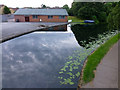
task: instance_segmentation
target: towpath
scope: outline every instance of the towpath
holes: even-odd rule
[[[113,46],[110,50],[105,56],[102,60],[100,64],[98,66],[95,73],[95,77],[93,81],[89,83],[84,86],[81,87],[84,88],[118,88],[118,50],[120,47],[120,40],[114,45]]]

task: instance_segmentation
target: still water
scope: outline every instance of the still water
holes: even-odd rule
[[[63,67],[65,62],[66,62],[68,56],[73,54],[74,50],[78,50],[76,49],[81,48],[83,47],[80,47],[75,38],[73,33],[71,32],[65,31],[67,32],[36,32],[19,37],[16,38],[2,43],[2,67],[3,84],[3,88],[45,88],[72,87],[77,87],[77,84],[73,85],[74,86],[69,85],[63,86],[65,85],[60,85],[58,77],[59,75],[59,70]]]
[[[91,31],[89,30],[88,32],[89,26],[87,29],[83,25],[82,27],[79,25],[76,25],[72,26],[72,32],[71,30],[69,26],[68,25],[67,31],[57,31],[51,32],[47,31],[39,31],[25,35],[16,38],[5,42],[1,44],[2,46],[2,78],[3,88],[76,88],[78,83],[78,81],[80,74],[81,69],[85,59],[94,49],[86,49],[82,43],[80,41],[86,40],[90,40],[89,35],[90,37],[93,32],[98,32],[101,28],[98,30],[94,31],[93,29],[91,34],[87,33]],[[93,38],[97,38],[96,36],[100,33],[93,33],[97,35]],[[78,34],[78,29],[82,30],[80,31]],[[87,30],[85,31],[82,29],[86,29]]]

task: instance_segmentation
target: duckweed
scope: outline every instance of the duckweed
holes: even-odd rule
[[[75,51],[74,50],[74,54],[70,56],[67,57],[67,58],[69,61],[64,64],[66,65],[62,68],[61,69],[59,73],[59,74],[63,76],[61,77],[57,77],[60,79],[60,83],[61,85],[64,84],[68,84],[73,85],[78,81],[74,81],[76,77],[77,78],[78,78],[79,80],[81,68],[83,67],[83,64],[84,62],[91,53],[102,44],[103,44],[111,37],[117,34],[119,32],[115,31],[111,33],[108,32],[104,34],[98,35],[99,39],[96,40],[96,38],[90,37],[90,39],[94,39],[94,41],[90,42],[87,44],[84,43],[86,43],[86,41],[80,41],[81,43],[85,44],[85,45],[85,48],[79,49]]]

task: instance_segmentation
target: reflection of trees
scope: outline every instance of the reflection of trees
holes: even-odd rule
[[[77,24],[71,27],[71,28],[75,36],[77,41],[78,41],[79,45],[85,47],[85,45],[89,43],[90,42],[92,42],[96,40],[97,38],[98,40],[98,34],[102,34],[107,31],[108,31],[107,27],[106,26],[108,25],[103,24],[105,25],[101,24],[103,25],[86,25],[88,26],[82,25]],[[84,44],[83,42],[84,40]]]

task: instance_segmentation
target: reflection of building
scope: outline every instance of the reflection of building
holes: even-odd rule
[[[67,31],[67,25],[62,25],[58,26],[52,27],[42,30],[45,31],[45,30],[48,31]]]
[[[66,10],[67,9],[19,9],[15,12],[14,17],[15,15],[15,20],[19,22],[67,22],[68,20],[68,14]]]

